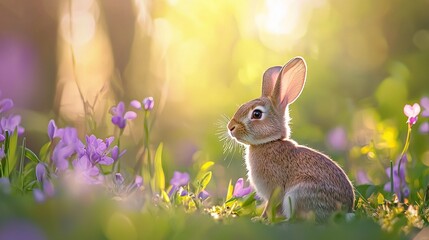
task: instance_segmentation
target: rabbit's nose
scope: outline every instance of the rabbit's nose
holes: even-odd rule
[[[232,138],[236,137],[235,134],[234,129],[235,131],[236,127],[235,125],[230,125],[232,126],[228,126],[229,132],[230,137],[234,137]]]
[[[229,122],[227,127],[229,131],[230,134],[233,134],[233,132],[236,128],[236,125],[233,121],[233,120]]]
[[[235,126],[231,126],[230,128],[229,126],[229,131],[232,132],[233,132],[236,127]]]

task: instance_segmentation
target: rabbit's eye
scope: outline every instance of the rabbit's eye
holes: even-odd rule
[[[260,110],[258,109],[254,109],[256,110],[253,110],[251,117],[251,119],[261,119],[263,114],[264,113]]]

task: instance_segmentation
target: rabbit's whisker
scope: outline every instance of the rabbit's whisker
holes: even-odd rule
[[[221,142],[222,142],[223,150],[223,154],[225,154],[224,162],[226,160],[230,161],[229,162],[227,167],[229,167],[236,152],[238,148],[242,149],[238,143],[232,138],[230,136],[228,133],[227,125],[230,120],[230,118],[225,115],[222,115],[220,119],[216,122],[217,130],[216,129],[216,134]]]

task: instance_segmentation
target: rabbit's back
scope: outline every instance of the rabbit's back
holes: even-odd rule
[[[289,140],[279,140],[259,145],[249,146],[247,150],[246,162],[250,181],[260,196],[266,200],[268,200],[272,191],[278,186],[286,193],[293,190],[301,200],[297,202],[296,208],[307,209],[322,208],[329,212],[336,211],[339,207],[348,211],[352,211],[354,200],[354,192],[351,184],[343,170],[333,161],[326,156],[312,149],[298,145],[294,142]]]

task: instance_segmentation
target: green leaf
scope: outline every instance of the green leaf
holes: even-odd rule
[[[232,184],[232,180],[230,179],[228,186],[227,194],[226,197],[226,201],[227,201],[232,198],[233,194],[233,188],[234,188]]]
[[[282,192],[280,187],[276,187],[278,188],[275,188],[270,197],[268,202],[267,211],[268,217],[271,222],[276,222],[276,220],[277,210],[280,205],[282,201]]]
[[[28,182],[25,182],[24,189],[25,192],[29,192],[33,190],[34,188],[38,186],[38,182],[37,180],[33,180],[33,181],[26,183]]]
[[[165,188],[165,177],[162,165],[162,153],[163,145],[164,144],[160,143],[156,151],[155,156],[155,181],[156,187],[160,189],[162,192]]]
[[[30,190],[36,186],[37,186],[37,183],[35,171],[36,163],[32,162],[29,162],[25,167],[22,175],[23,179],[24,191],[26,190]]]
[[[242,206],[243,208],[247,206],[252,204],[252,203],[256,201],[255,197],[256,193],[257,192],[252,192],[252,193],[248,195],[242,204]]]
[[[202,190],[204,190],[210,181],[212,176],[212,172],[211,171],[207,172],[202,178],[200,182],[199,180],[200,183],[199,186],[202,192]]]
[[[9,139],[8,149],[7,154],[8,155],[7,159],[8,163],[6,163],[8,167],[8,171],[7,174],[10,175],[13,170],[14,169],[17,162],[17,158],[16,154],[17,150],[18,134],[18,132],[16,129],[13,134]]]
[[[367,198],[368,198],[374,193],[381,190],[377,186],[369,184],[362,184],[364,185],[359,185],[355,187],[357,194],[366,199]]]
[[[48,157],[49,151],[51,144],[50,140],[49,142],[48,142],[42,146],[39,152],[40,160],[44,162],[48,162]]]
[[[225,201],[226,206],[227,205],[231,205],[231,203],[232,203],[238,200],[239,199],[235,197],[231,197],[229,200]]]
[[[25,148],[25,157],[32,161],[32,162],[39,163],[40,161],[36,154],[31,150],[27,148]]]

